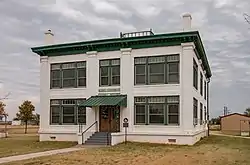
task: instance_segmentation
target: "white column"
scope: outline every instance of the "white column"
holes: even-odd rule
[[[97,57],[97,51],[92,51],[86,53],[88,57],[87,60],[87,85],[87,94],[88,98],[92,96],[94,96],[98,94],[99,84],[99,63]],[[86,121],[86,125],[87,127],[94,123],[98,117],[95,115],[100,114],[95,112],[98,108],[87,108],[86,111],[86,117],[87,115]]]
[[[130,48],[124,48],[126,49],[121,49],[121,55],[122,53],[121,60],[121,94],[126,94],[127,96],[127,108],[125,108],[121,109],[121,131],[124,131],[124,129],[122,126],[123,120],[124,118],[128,118],[129,120],[129,126],[128,131],[132,131],[134,120],[134,112],[133,103],[134,105],[133,98],[133,88],[134,84],[133,79],[134,75],[133,70],[133,64],[134,62],[132,57],[131,56],[132,49]]]
[[[41,114],[40,125],[40,130],[48,129],[50,120],[50,102],[49,98],[50,84],[50,66],[48,62],[48,56],[41,56],[40,59],[40,110]]]
[[[192,43],[184,43],[186,44],[182,44],[181,67],[181,123],[180,123],[183,130],[184,131],[188,134],[191,134],[194,128],[193,125],[193,78],[193,57],[195,45]]]

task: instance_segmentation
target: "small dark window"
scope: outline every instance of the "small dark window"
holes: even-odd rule
[[[207,83],[208,82],[204,81],[204,97],[205,101],[207,97]]]
[[[198,66],[195,60],[193,60],[193,86],[196,88],[194,89],[198,89]]]
[[[200,73],[200,93],[202,97],[203,95],[203,76],[201,71]]]
[[[164,124],[164,104],[149,104],[149,123],[156,124]]]
[[[198,103],[197,99],[193,98],[193,124],[196,125],[198,124]]]
[[[168,105],[168,112],[169,120],[169,124],[179,124],[179,105],[177,104],[172,104]]]
[[[51,109],[51,124],[59,124],[60,122],[60,107],[58,106],[52,106]]]
[[[203,105],[204,104],[200,103],[200,125],[204,124],[203,123]]]
[[[84,123],[82,124],[86,123],[86,107],[79,106],[77,107],[78,111],[77,114],[78,112],[78,123]]]
[[[146,122],[146,106],[144,105],[135,105],[136,117],[136,123],[141,124],[145,124]]]

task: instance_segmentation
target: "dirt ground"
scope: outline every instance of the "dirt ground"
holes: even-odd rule
[[[76,165],[113,165],[117,164],[122,165],[249,165],[250,163],[249,155],[250,151],[250,140],[246,139],[229,137],[215,136],[211,136],[208,138],[204,139],[196,145],[192,146],[161,145],[153,144],[131,143],[118,145],[113,147],[99,148],[86,149],[76,152],[39,158],[18,162],[9,163],[8,165],[62,165],[60,164],[69,165],[73,164]]]

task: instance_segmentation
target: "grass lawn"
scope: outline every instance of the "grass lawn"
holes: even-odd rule
[[[0,139],[0,158],[3,157],[15,155],[17,155],[29,153],[43,151],[55,149],[64,148],[70,147],[76,145],[76,143],[70,142],[39,142],[38,140],[38,136],[30,134],[24,135],[18,134],[16,135],[10,135],[10,137]]]
[[[87,149],[70,153],[39,158],[18,162],[9,163],[8,165],[62,165],[60,164],[69,165],[73,164],[76,165],[112,165],[116,164],[123,165],[249,165],[250,163],[249,155],[250,151],[250,139],[235,138],[229,137],[211,136],[205,139],[193,146],[160,145],[154,144],[128,143],[127,145],[123,144],[112,147],[102,148],[97,148]]]

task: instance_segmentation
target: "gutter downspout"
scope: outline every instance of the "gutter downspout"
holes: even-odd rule
[[[209,113],[210,115],[209,110],[209,88],[210,78],[208,79],[207,88],[207,113],[208,127],[208,136],[210,136],[210,130],[209,126],[210,122],[209,120],[211,119],[209,119],[210,117]]]

